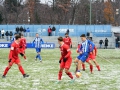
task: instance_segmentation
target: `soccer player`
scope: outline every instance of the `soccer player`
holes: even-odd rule
[[[69,33],[65,33],[65,38],[63,40],[65,44],[72,48],[72,43],[71,39],[68,34]]]
[[[82,64],[87,60],[89,53],[91,53],[93,50],[95,45],[89,40],[88,41],[85,35],[86,34],[83,34],[79,37],[81,37],[82,42],[79,52],[80,55],[74,60],[75,65],[76,63],[76,69],[77,67],[76,71],[77,69],[76,73],[80,73],[81,67]],[[89,62],[90,66],[92,66],[92,63]],[[91,44],[91,48],[90,50],[90,46]]]
[[[99,71],[100,71],[100,67],[96,60],[97,51],[97,47],[95,45],[93,52],[90,53],[86,61],[87,63],[91,60],[94,62],[98,70]],[[93,67],[90,67],[90,72],[93,73]],[[83,70],[85,70],[85,64],[82,64],[83,67],[84,65]],[[90,47],[91,49],[91,44]]]
[[[9,57],[8,66],[6,67],[2,77],[3,78],[7,77],[6,76],[6,75],[14,63],[17,64],[18,67],[24,78],[27,77],[28,77],[30,76],[26,74],[20,62],[20,60],[18,56],[19,52],[20,54],[19,47],[20,47],[19,44],[21,38],[20,35],[16,35],[15,38],[16,39],[12,44],[10,50]]]
[[[37,54],[35,58],[36,61],[38,57],[41,63],[42,61],[42,59],[40,55],[41,51],[41,44],[44,44],[44,42],[42,38],[40,38],[38,33],[36,33],[36,37],[33,42],[34,45],[35,43],[35,46]]]
[[[61,80],[62,74],[64,69],[65,69],[65,73],[72,79],[71,82],[73,82],[74,81],[73,76],[69,70],[72,62],[71,51],[68,45],[67,45],[63,42],[63,38],[61,37],[59,37],[58,40],[59,46],[60,44],[61,57],[59,61],[60,65],[60,69],[58,75],[58,82],[57,82],[58,84]]]
[[[26,49],[26,39],[25,39],[23,34],[20,34],[21,37],[19,45],[20,45],[20,55],[23,56],[26,61],[25,51]]]

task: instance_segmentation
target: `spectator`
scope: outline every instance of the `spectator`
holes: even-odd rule
[[[16,30],[17,33],[19,33],[19,27],[17,27]]]
[[[0,31],[0,40],[1,38],[1,29]]]
[[[9,32],[7,30],[6,33],[5,33],[7,41],[9,41]]]
[[[29,37],[30,31],[29,26],[26,30],[27,36],[28,37]]]
[[[69,35],[69,29],[67,29],[66,33]]]
[[[100,47],[101,49],[102,47],[103,42],[104,43],[102,39],[99,41]]]
[[[52,35],[55,36],[55,33],[56,29],[54,25],[52,28]]]
[[[21,34],[24,30],[22,26],[21,25],[20,29]]]
[[[51,35],[52,30],[50,26],[49,25],[48,32],[48,36],[52,36]]]
[[[105,48],[103,49],[107,49],[108,45],[108,41],[109,42],[107,38],[105,40]]]
[[[26,37],[27,36],[26,33],[26,29],[24,27],[24,36]]]
[[[116,40],[116,48],[119,48],[119,37],[117,37]]]
[[[10,31],[10,36],[9,34],[10,38],[10,42],[12,39],[13,33],[14,32]]]
[[[2,39],[4,39],[5,30],[3,28],[1,31]]]

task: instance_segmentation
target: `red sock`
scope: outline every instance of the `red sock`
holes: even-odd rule
[[[4,75],[5,77],[8,72],[10,68],[6,67],[6,68],[3,75]]]
[[[65,74],[67,74],[72,80],[73,78],[73,77],[71,73],[69,72]]]
[[[19,69],[22,74],[25,74],[24,70],[22,66],[20,66]]]
[[[59,72],[58,75],[58,80],[61,80],[62,74],[62,72]]]
[[[82,67],[84,71],[85,69],[85,64],[82,64]]]
[[[92,74],[93,70],[93,65],[90,65],[90,71]]]
[[[100,70],[100,66],[98,66],[100,65],[96,66],[99,72]]]

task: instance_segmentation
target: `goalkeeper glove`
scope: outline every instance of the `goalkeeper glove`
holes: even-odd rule
[[[22,46],[18,47],[21,48],[22,48]]]
[[[25,55],[22,53],[19,54],[23,57]]]
[[[61,60],[59,60],[59,63],[61,63]]]
[[[64,56],[63,62],[66,62],[67,60],[66,56],[65,58]]]
[[[10,63],[12,59],[9,59],[8,63],[9,62]]]

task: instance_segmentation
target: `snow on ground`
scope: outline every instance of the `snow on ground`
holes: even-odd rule
[[[63,74],[62,80],[59,84],[55,84],[56,80],[57,82],[57,78],[59,67],[59,63],[58,63],[60,55],[59,55],[60,53],[58,49],[50,50],[42,50],[42,53],[41,53],[43,60],[43,61],[41,64],[39,61],[35,61],[34,59],[35,55],[36,54],[34,49],[28,49],[26,53],[27,53],[28,60],[26,63],[21,57],[21,61],[26,73],[30,75],[30,77],[28,78],[23,78],[16,65],[13,66],[5,79],[0,78],[0,90],[120,90],[120,51],[115,49],[116,50],[98,50],[98,54],[102,57],[105,57],[103,58],[97,57],[97,61],[98,61],[101,67],[101,72],[97,71],[96,67],[94,65],[94,74],[90,74],[89,70],[89,66],[90,65],[86,64],[86,71],[82,71],[82,75],[81,78],[75,80],[75,82],[71,84],[70,81],[69,77],[64,73]],[[0,51],[2,52],[0,56],[0,75],[2,76],[3,71],[7,64],[8,50],[9,49],[1,49]],[[75,49],[72,49],[72,53],[73,59],[75,59],[77,55]],[[73,74],[74,72],[75,66],[73,63],[72,66],[70,70]]]

